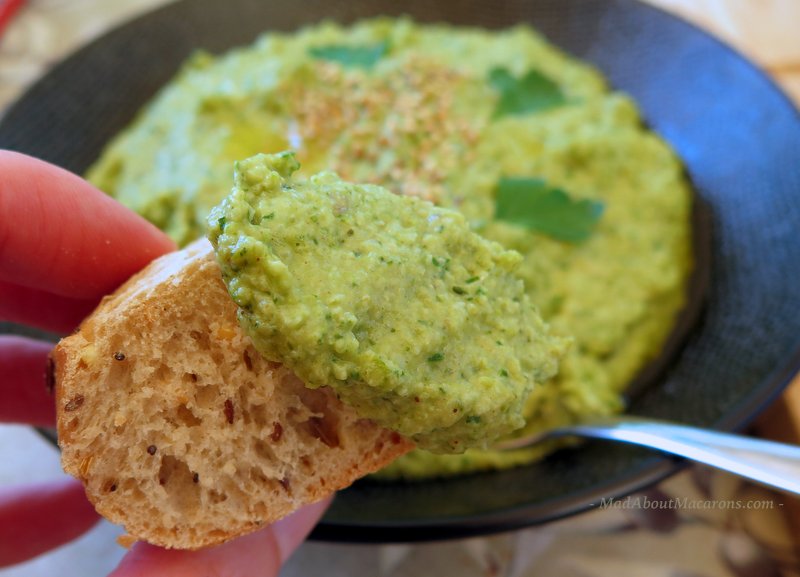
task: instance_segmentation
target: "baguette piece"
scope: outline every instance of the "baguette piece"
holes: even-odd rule
[[[411,441],[360,417],[328,388],[309,390],[289,369],[260,357],[237,322],[235,305],[227,293],[211,246],[204,238],[183,250],[158,259],[104,300],[76,333],[60,341],[53,354],[59,433],[63,469],[84,482],[87,496],[101,515],[124,526],[131,536],[165,547],[191,549],[217,544],[277,520],[305,504],[317,501],[393,460],[413,447]]]

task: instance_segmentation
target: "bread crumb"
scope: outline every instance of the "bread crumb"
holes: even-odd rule
[[[228,326],[221,326],[217,331],[217,338],[224,340],[229,340],[236,336],[237,332],[235,328]]]
[[[118,544],[125,549],[129,549],[139,540],[129,534],[123,534],[118,536],[116,540]]]
[[[83,348],[80,354],[80,360],[84,362],[88,366],[92,366],[97,358],[97,352],[95,347],[91,343]]]
[[[90,455],[83,458],[79,466],[79,474],[84,478],[88,475],[89,469],[93,460],[93,456]]]
[[[84,395],[78,394],[73,398],[68,401],[64,406],[64,411],[69,412],[74,411],[80,408],[83,404],[85,400]]]

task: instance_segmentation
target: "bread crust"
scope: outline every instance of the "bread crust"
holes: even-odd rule
[[[412,442],[367,420],[342,403],[329,388],[310,390],[286,368],[259,355],[236,321],[236,307],[228,295],[210,245],[204,238],[183,250],[160,257],[101,302],[76,333],[62,340],[53,351],[59,442],[64,470],[84,482],[87,496],[101,515],[123,526],[134,538],[169,548],[194,549],[216,544],[255,530],[347,486],[413,448]]]

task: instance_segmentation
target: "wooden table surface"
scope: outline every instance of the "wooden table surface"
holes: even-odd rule
[[[800,105],[800,0],[644,0],[649,3],[680,15],[711,32],[738,49],[769,72],[792,98]]]

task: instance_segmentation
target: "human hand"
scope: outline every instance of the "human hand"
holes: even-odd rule
[[[175,249],[171,240],[155,227],[75,175],[47,163],[16,153],[0,150],[0,318],[61,333],[71,332],[102,298],[157,256]],[[111,577],[209,575],[274,577],[282,564],[306,536],[327,507],[328,501],[307,507],[258,532],[212,548],[194,552],[163,549],[139,542],[133,546]],[[79,482],[71,480],[0,489],[0,567],[18,563],[73,540],[93,526],[98,519]],[[54,401],[45,384],[47,357],[52,344],[21,337],[0,334],[0,421],[50,427],[56,422]]]

